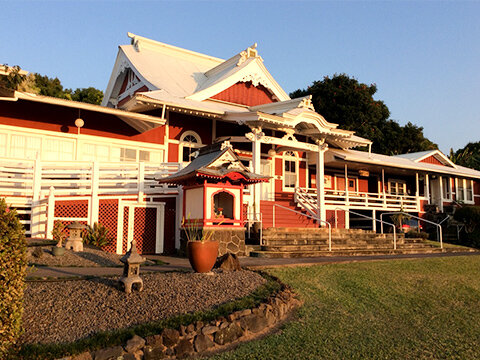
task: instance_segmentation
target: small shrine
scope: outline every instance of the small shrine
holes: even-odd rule
[[[69,230],[69,235],[65,244],[65,248],[73,250],[75,252],[82,252],[83,250],[83,242],[82,233],[86,226],[76,221],[67,226]]]
[[[136,247],[136,242],[134,239],[131,243],[131,249],[119,260],[124,263],[124,267],[123,276],[118,280],[124,287],[124,291],[127,293],[131,293],[134,284],[137,284],[137,290],[142,292],[143,288],[143,280],[139,277],[140,271],[140,266],[146,259],[138,254]]]
[[[183,217],[186,222],[194,222],[204,228],[215,229],[214,240],[219,240],[219,255],[229,252],[242,256],[245,249],[244,217],[243,210],[243,192],[245,186],[268,181],[270,177],[252,173],[238,158],[228,140],[222,143],[216,143],[199,149],[198,155],[187,167],[166,178],[158,179],[160,183],[183,185]]]

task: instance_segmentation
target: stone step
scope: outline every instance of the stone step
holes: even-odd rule
[[[310,232],[308,233],[316,232],[320,232],[328,233],[328,228],[325,227],[312,229],[308,229],[293,227],[276,227],[274,228],[267,228],[263,230],[266,233],[272,232],[276,233],[295,232],[295,233],[302,232]],[[341,228],[337,229],[332,228],[332,233],[336,233],[357,234],[361,234],[376,233],[372,230],[352,229],[345,229]]]
[[[287,251],[283,252],[275,251],[254,251],[249,255],[253,257],[268,258],[289,258],[312,257],[339,256],[359,256],[382,255],[412,254],[417,254],[440,253],[444,251],[439,248],[423,247],[419,248],[408,249],[398,248],[395,251],[393,248],[373,249],[362,249],[344,250],[322,251],[313,251],[309,252],[301,251]]]
[[[284,252],[301,251],[305,252],[318,251],[323,251],[328,250],[328,244],[321,245],[289,245],[277,246],[265,245],[261,246],[261,251],[278,252]],[[335,250],[373,250],[378,249],[393,248],[393,243],[389,244],[380,244],[382,245],[374,244],[354,244],[350,245],[346,244],[338,244],[332,243],[332,249]],[[407,249],[430,248],[438,248],[434,245],[415,243],[411,244],[397,244],[397,249]]]

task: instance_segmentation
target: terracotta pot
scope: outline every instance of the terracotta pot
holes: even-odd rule
[[[203,273],[211,271],[216,261],[218,253],[218,247],[219,245],[217,241],[208,241],[204,242],[196,241],[189,241],[187,247],[188,253],[188,257],[191,265],[194,270],[199,273]]]

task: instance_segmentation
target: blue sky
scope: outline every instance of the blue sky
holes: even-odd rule
[[[398,2],[362,1],[195,1],[6,1],[0,0],[0,63],[18,65],[27,70],[59,78],[66,87],[72,88],[93,86],[105,90],[119,45],[128,43],[127,31],[160,41],[222,58],[228,58],[256,42],[268,69],[287,92],[306,87],[314,81],[335,73],[346,73],[365,83],[376,83],[378,88],[376,98],[385,101],[391,112],[391,118],[403,124],[409,121],[424,128],[425,135],[438,144],[443,152],[462,147],[470,141],[480,141],[480,2],[444,1]]]

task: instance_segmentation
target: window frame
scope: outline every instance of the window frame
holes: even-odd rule
[[[298,187],[299,181],[299,158],[298,153],[294,151],[288,150],[289,151],[284,151],[282,155],[282,191],[285,192],[294,192],[296,187]],[[295,168],[294,172],[295,176],[295,183],[293,187],[289,186],[286,186],[286,174],[285,165],[287,161],[289,162],[293,162]]]
[[[179,150],[178,152],[179,156],[178,161],[181,163],[187,164],[192,161],[184,161],[184,148],[189,148],[191,152],[190,155],[193,153],[191,149],[198,149],[202,147],[203,146],[200,135],[194,131],[189,130],[184,132],[183,132],[180,138],[179,145]],[[197,141],[196,143],[184,141],[187,136],[193,136]]]

